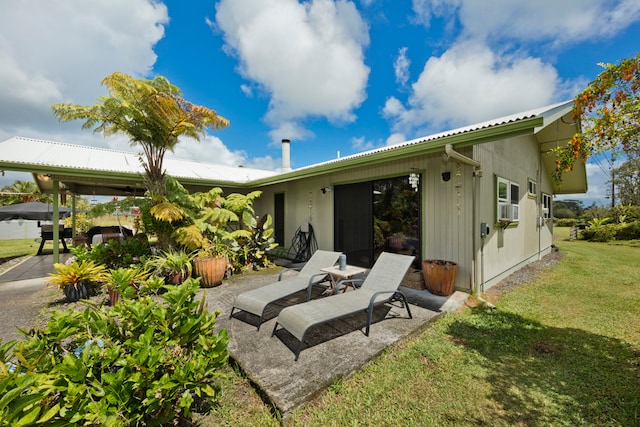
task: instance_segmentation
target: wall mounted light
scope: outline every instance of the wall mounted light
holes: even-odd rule
[[[441,177],[442,175],[442,179],[444,182],[448,182],[451,178],[451,172],[447,171],[448,172],[442,172]]]
[[[322,188],[321,189],[322,194],[326,194],[326,193],[331,191],[332,190],[331,186],[327,186]]]

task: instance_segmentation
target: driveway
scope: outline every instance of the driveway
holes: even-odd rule
[[[55,289],[45,287],[45,282],[43,278],[38,278],[12,282],[8,282],[0,283],[0,326],[0,338],[4,342],[11,340],[22,339],[23,337],[17,330],[18,328],[25,329],[30,329],[36,320],[40,315],[41,311],[46,308],[49,302],[59,296],[59,291]]]

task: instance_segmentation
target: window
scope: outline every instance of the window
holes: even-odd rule
[[[537,196],[537,182],[531,179],[528,180],[528,185],[527,194],[529,198],[531,198],[535,199]]]
[[[519,220],[519,206],[520,192],[518,184],[498,176],[496,176],[497,188],[496,186],[497,194],[497,221],[508,221],[515,222]]]
[[[551,195],[544,193],[542,195],[542,205],[543,211],[542,216],[547,220],[552,218],[551,211],[551,205],[552,200]]]

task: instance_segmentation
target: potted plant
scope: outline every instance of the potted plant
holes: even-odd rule
[[[424,260],[422,263],[422,270],[426,287],[432,294],[440,296],[447,296],[453,293],[457,276],[458,265],[454,262],[450,261],[435,259],[437,260]]]
[[[127,268],[123,268],[113,269],[106,275],[106,279],[111,305],[115,305],[120,299],[121,295],[127,297],[131,294],[137,292],[139,283],[144,281],[150,276],[150,272],[145,269],[137,267],[131,267]]]
[[[89,260],[82,260],[67,264],[58,263],[54,264],[55,273],[51,273],[48,282],[49,284],[58,286],[64,293],[67,301],[74,302],[88,297],[89,291],[89,287],[94,284],[106,281],[106,270],[104,266]]]
[[[154,256],[147,261],[146,265],[152,269],[155,275],[164,277],[169,284],[180,284],[192,275],[193,267],[192,263],[196,253],[194,252],[188,253],[181,250],[171,250],[167,251],[161,251],[159,255]]]

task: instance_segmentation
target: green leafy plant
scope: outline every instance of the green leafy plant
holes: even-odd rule
[[[107,268],[114,269],[128,267],[135,264],[139,264],[143,262],[145,258],[151,255],[151,249],[147,238],[135,238],[128,238],[120,242],[114,239],[107,244],[96,245],[85,255],[90,259],[100,264],[104,264]]]
[[[238,242],[241,256],[237,258],[243,266],[251,266],[255,269],[268,266],[270,262],[269,255],[269,251],[275,249],[278,245],[275,241],[273,234],[274,230],[270,227],[272,223],[272,219],[270,215],[265,215],[258,221],[252,217],[247,228],[250,232],[250,237],[239,237]]]
[[[49,275],[48,283],[62,289],[68,301],[76,301],[83,298],[86,298],[95,284],[106,281],[106,270],[104,266],[89,260],[83,260],[81,261],[76,261],[70,264],[65,264],[57,263],[53,265],[56,272]]]
[[[218,371],[228,360],[228,337],[225,329],[215,334],[213,330],[219,312],[209,312],[204,302],[195,300],[198,280],[190,279],[180,286],[163,285],[166,292],[158,295],[153,292],[123,301],[110,309],[88,303],[84,311],[73,310],[55,311],[44,329],[25,332],[26,341],[0,344],[0,425],[25,425],[30,424],[62,425],[157,426],[174,424],[189,420],[194,407],[202,408],[216,401],[220,394],[216,381],[221,375]]]
[[[196,253],[190,253],[178,250],[179,251],[168,250],[170,251],[163,251],[159,254],[148,259],[145,264],[147,268],[153,270],[153,274],[167,278],[171,284],[176,284],[180,283],[192,276],[193,266],[192,262]]]
[[[586,229],[582,231],[582,238],[586,240],[601,242],[606,242],[615,238],[616,236],[617,229],[615,225],[609,223],[613,220],[610,216],[603,218],[595,218],[589,221]]]
[[[106,276],[106,280],[108,287],[110,299],[112,305],[116,304],[122,296],[129,298],[133,297],[139,290],[139,284],[149,278],[151,272],[141,267],[130,267],[124,268],[112,269]]]

